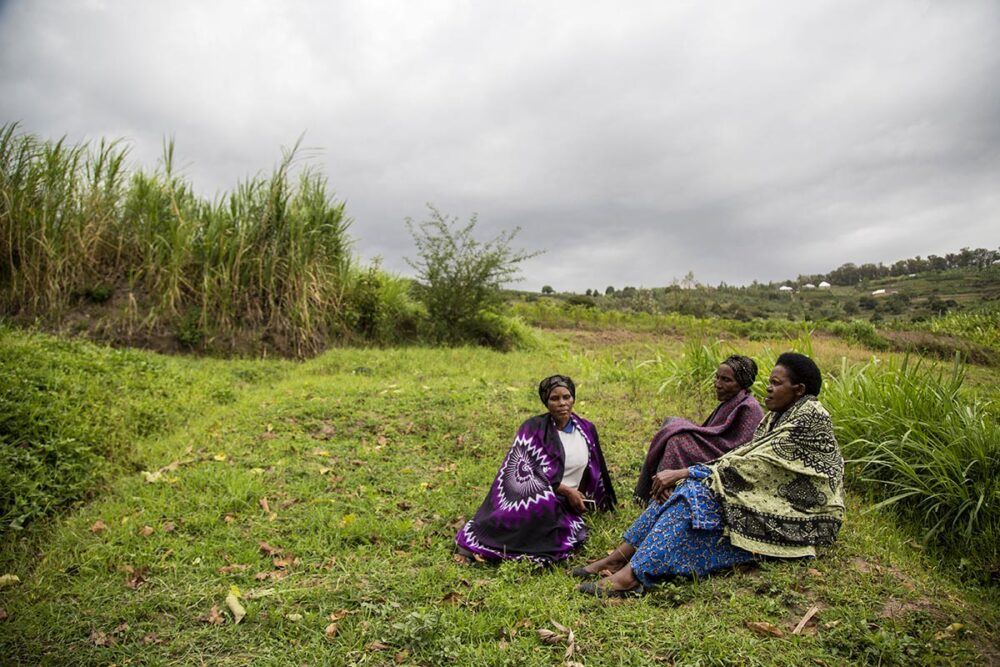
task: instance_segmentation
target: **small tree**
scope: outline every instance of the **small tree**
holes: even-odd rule
[[[549,295],[554,294],[555,291],[554,288],[548,285],[546,285],[541,288],[541,293],[544,295]]]
[[[477,328],[483,313],[494,310],[501,302],[500,289],[503,284],[519,280],[518,264],[541,253],[511,249],[510,244],[520,230],[504,231],[491,240],[483,242],[474,239],[473,232],[478,219],[474,213],[467,224],[460,225],[457,218],[449,218],[428,203],[431,219],[418,223],[407,217],[406,224],[415,241],[417,260],[405,259],[416,272],[421,285],[421,295],[430,316],[433,336],[438,340],[453,343],[477,337]]]

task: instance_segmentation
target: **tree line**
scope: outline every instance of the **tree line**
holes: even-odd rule
[[[966,247],[955,253],[950,253],[940,256],[932,254],[924,258],[920,256],[899,260],[889,265],[882,263],[866,263],[859,265],[852,263],[846,263],[826,274],[798,275],[798,283],[818,283],[824,280],[834,285],[847,286],[868,280],[952,269],[969,269],[984,270],[1000,262],[1000,249],[970,248]]]

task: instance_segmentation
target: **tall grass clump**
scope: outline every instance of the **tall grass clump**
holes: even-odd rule
[[[1000,427],[996,405],[963,392],[964,368],[957,360],[950,368],[933,367],[907,357],[900,361],[884,360],[862,365],[844,366],[837,375],[827,376],[822,398],[832,414],[852,482],[871,491],[876,498],[911,521],[926,541],[974,558],[992,569],[1000,565]]]
[[[173,142],[166,143],[162,163],[154,173],[125,172],[126,149],[116,143],[68,145],[64,140],[49,142],[18,132],[14,124],[0,127],[0,251],[5,259],[0,270],[0,309],[11,316],[58,319],[80,298],[110,297],[116,334],[128,340],[137,336],[168,333],[189,346],[226,351],[270,349],[301,356],[318,352],[329,340],[371,335],[381,340],[394,338],[390,318],[375,323],[363,313],[407,310],[406,295],[396,280],[374,273],[378,288],[359,289],[357,275],[368,275],[354,265],[344,205],[329,194],[326,179],[312,168],[297,168],[297,145],[287,151],[269,176],[255,175],[212,202],[196,195],[192,186],[175,172]],[[350,303],[352,298],[387,298],[386,304]]]

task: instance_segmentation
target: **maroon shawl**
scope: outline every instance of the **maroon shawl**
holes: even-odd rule
[[[701,427],[683,418],[668,418],[652,440],[634,492],[635,498],[647,502],[651,496],[652,478],[658,471],[668,469],[680,469],[714,460],[736,447],[749,441],[764,415],[761,406],[749,391],[741,390],[736,396],[720,404]]]

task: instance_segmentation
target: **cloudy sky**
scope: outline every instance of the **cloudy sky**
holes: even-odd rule
[[[353,219],[357,252],[403,274],[414,247],[403,220],[426,218],[426,202],[462,220],[477,212],[483,238],[520,225],[517,246],[546,253],[524,264],[522,288],[575,289],[665,285],[691,271],[700,282],[741,284],[827,271],[845,262],[882,261],[1000,244],[1000,4],[994,0],[929,0],[567,2],[392,2],[45,0],[0,0],[0,122],[20,121],[24,130],[51,138],[128,140],[135,167],[155,168],[165,137],[175,137],[177,157],[198,191],[213,197],[251,174],[268,171],[299,135]]]

